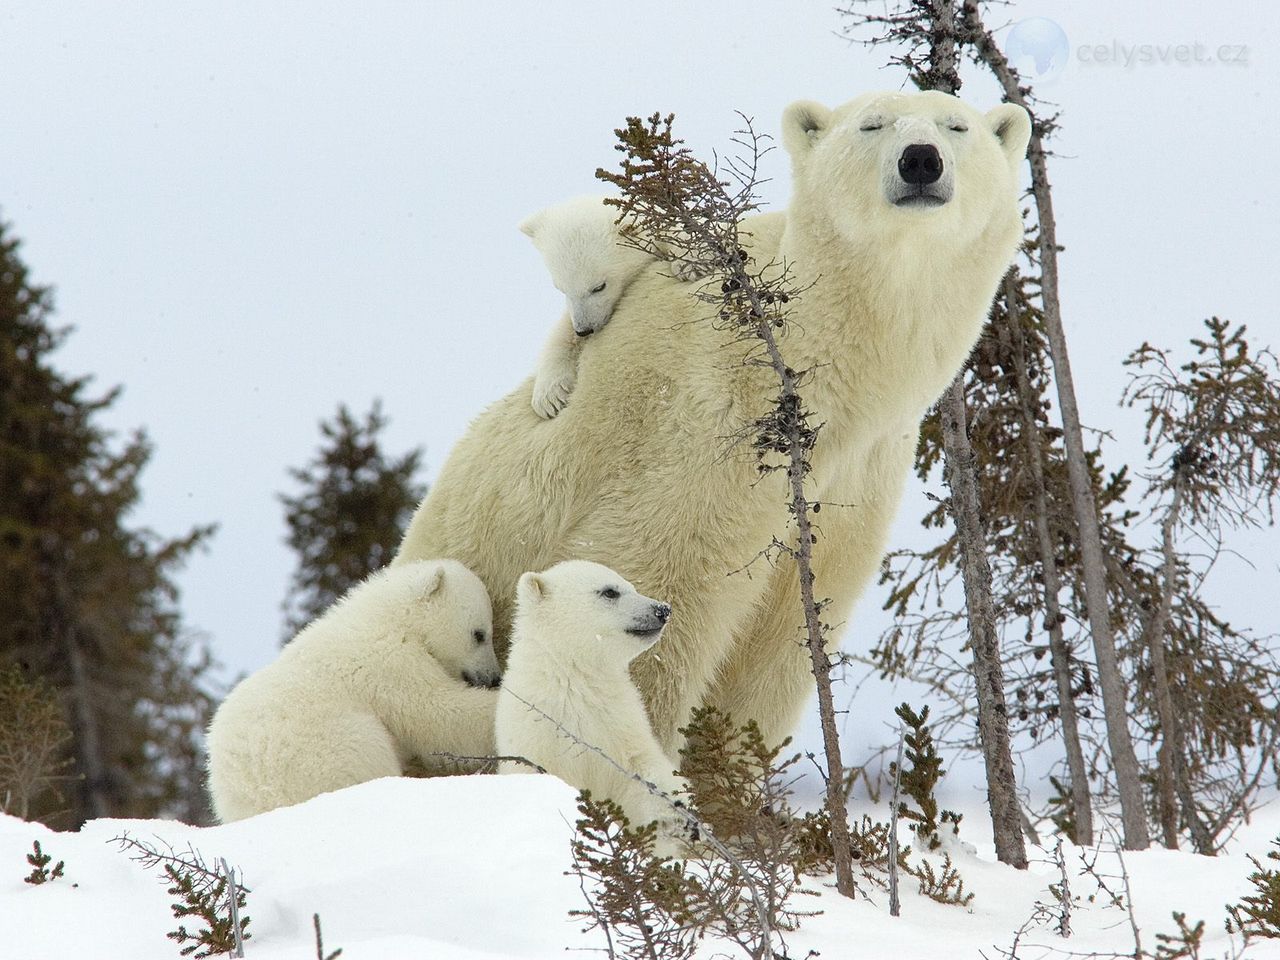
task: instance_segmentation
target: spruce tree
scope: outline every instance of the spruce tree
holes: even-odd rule
[[[1179,833],[1186,829],[1198,853],[1214,853],[1227,826],[1244,811],[1258,776],[1249,769],[1260,761],[1262,771],[1273,764],[1280,731],[1275,705],[1280,692],[1280,667],[1272,639],[1236,629],[1213,613],[1200,597],[1200,585],[1221,548],[1225,531],[1273,521],[1280,494],[1280,363],[1271,351],[1249,342],[1244,329],[1215,317],[1206,320],[1204,334],[1191,338],[1192,358],[1178,365],[1170,352],[1145,343],[1124,362],[1133,371],[1125,402],[1144,409],[1147,427],[1148,463],[1146,502],[1160,529],[1159,544],[1115,579],[1131,587],[1130,622],[1135,649],[1146,659],[1137,675],[1137,699],[1160,746],[1155,762],[1156,812],[1166,847],[1177,847]]]
[[[0,224],[0,545],[0,664],[19,664],[54,691],[71,731],[70,754],[76,779],[65,792],[67,807],[61,811],[51,794],[33,804],[30,815],[62,825],[79,823],[88,817],[178,815],[197,820],[200,809],[199,736],[212,706],[204,681],[210,661],[202,643],[182,626],[172,574],[185,558],[214,528],[200,526],[173,540],[125,522],[140,498],[139,479],[152,450],[142,430],[117,443],[95,418],[116,400],[118,389],[91,397],[88,377],[67,378],[50,361],[69,330],[51,327],[52,291],[33,284],[8,226]]]
[[[390,561],[416,506],[427,490],[416,478],[423,451],[418,447],[398,458],[389,458],[381,447],[380,433],[388,423],[377,400],[361,422],[342,404],[332,421],[321,421],[322,447],[307,467],[290,469],[289,474],[301,489],[297,495],[280,494],[288,527],[287,542],[299,557],[284,607],[286,614],[286,640],[325,610],[353,586]]]

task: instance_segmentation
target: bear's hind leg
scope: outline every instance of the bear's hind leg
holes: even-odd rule
[[[262,736],[255,751],[234,751],[220,767],[211,769],[210,784],[217,816],[223,822],[237,820],[281,807],[300,803],[318,795],[386,776],[400,776],[403,764],[391,735],[376,717],[366,713],[349,712],[326,718],[314,718]]]

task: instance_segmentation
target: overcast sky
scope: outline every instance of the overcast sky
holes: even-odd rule
[[[290,564],[277,492],[318,447],[318,423],[344,401],[360,412],[379,396],[392,420],[385,442],[393,454],[423,444],[429,479],[477,411],[525,378],[561,302],[517,222],[542,206],[595,188],[594,169],[615,164],[612,131],[628,114],[675,111],[680,134],[703,155],[726,146],[740,110],[774,133],[784,105],[802,97],[835,105],[869,89],[900,87],[902,71],[881,66],[889,54],[847,44],[831,2],[649,0],[645,3],[325,2],[14,0],[0,5],[0,215],[12,224],[37,281],[57,287],[58,320],[77,329],[56,359],[64,370],[126,389],[104,420],[118,430],[144,426],[156,445],[136,521],[173,536],[209,520],[221,526],[210,548],[179,577],[186,620],[208,634],[231,673],[257,668],[276,654]],[[1280,6],[1242,2],[1089,2],[1012,4],[1007,18],[1050,17],[1065,30],[1071,55],[1064,73],[1042,91],[1063,109],[1051,170],[1062,254],[1064,313],[1084,418],[1116,433],[1109,462],[1139,462],[1140,419],[1117,409],[1124,355],[1143,340],[1181,344],[1210,313],[1247,323],[1258,340],[1280,347],[1280,211],[1274,167],[1280,154]],[[1278,628],[1280,534],[1272,529],[1232,539],[1247,559],[1225,558],[1209,593],[1231,618],[1265,631]],[[845,644],[868,647],[882,622],[874,592],[852,622]],[[782,150],[765,159],[766,200],[784,207],[790,176]],[[912,542],[926,501],[915,486],[907,497],[894,542]],[[853,706],[851,727],[883,722],[885,690]],[[972,73],[963,95],[984,110],[999,101],[993,83]],[[1204,63],[1161,62],[1159,48],[1200,43]],[[1150,63],[1098,62],[1139,44],[1155,45]]]

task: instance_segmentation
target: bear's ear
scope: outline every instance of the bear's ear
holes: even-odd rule
[[[539,212],[531,215],[519,224],[519,230],[531,239],[535,237],[543,222],[544,216],[544,212]]]
[[[422,595],[422,599],[429,599],[441,590],[444,584],[445,572],[443,566],[438,566],[431,571],[423,585]]]
[[[986,119],[991,129],[999,141],[1011,166],[1016,167],[1024,160],[1031,133],[1031,121],[1028,112],[1021,106],[1011,103],[1005,103],[994,108],[986,114]]]
[[[786,108],[782,120],[782,134],[784,145],[793,158],[799,158],[805,155],[830,124],[832,115],[830,109],[813,101],[797,101]]]
[[[520,577],[517,587],[518,598],[535,603],[541,601],[547,594],[547,585],[545,579],[537,573],[527,572]]]

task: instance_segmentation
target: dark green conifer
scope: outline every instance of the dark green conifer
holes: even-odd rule
[[[416,478],[423,453],[418,447],[398,458],[387,458],[379,435],[388,422],[377,400],[362,421],[354,417],[344,403],[333,419],[319,424],[323,440],[320,451],[306,467],[288,471],[300,490],[296,495],[280,494],[285,509],[289,544],[299,559],[285,604],[287,640],[355,585],[390,561],[416,506],[427,490]]]
[[[118,443],[96,418],[117,399],[119,388],[91,396],[88,377],[68,377],[54,367],[51,358],[69,331],[51,327],[51,290],[33,284],[8,225],[0,225],[0,663],[20,666],[54,690],[72,734],[69,751],[76,780],[66,792],[69,808],[58,819],[61,802],[48,793],[30,808],[30,815],[67,827],[94,816],[179,816],[198,820],[201,809],[199,737],[212,704],[205,686],[209,660],[203,643],[182,626],[173,574],[193,549],[206,540],[214,528],[202,525],[173,540],[127,523],[140,498],[139,478],[152,453],[150,443],[140,429]]]

